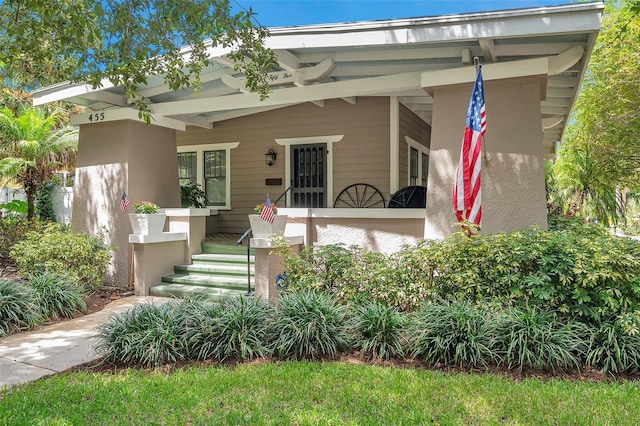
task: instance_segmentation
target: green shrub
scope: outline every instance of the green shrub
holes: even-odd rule
[[[292,293],[283,293],[278,301],[274,330],[275,340],[273,344],[274,354],[280,357],[299,359],[315,359],[323,357],[335,357],[339,352],[350,348],[348,314],[347,307],[338,304],[336,299],[326,293],[306,291]]]
[[[170,302],[162,305],[147,303],[135,305],[126,312],[111,316],[108,321],[98,326],[96,336],[98,340],[94,350],[105,358],[106,362],[122,363],[147,367],[156,367],[168,363],[173,363],[184,358],[187,351],[183,330],[183,325],[175,315],[174,304]]]
[[[354,327],[355,331],[354,346],[362,351],[362,355],[372,356],[375,359],[388,359],[392,357],[399,358],[404,358],[404,327],[408,321],[405,315],[396,309],[382,303],[375,301],[370,301],[362,304],[358,304],[353,307],[354,311]]]
[[[284,256],[283,268],[287,278],[284,288],[291,291],[307,290],[329,292],[343,302],[353,302],[375,300],[406,311],[413,309],[426,299],[427,291],[421,283],[411,280],[405,268],[395,256],[390,257],[382,253],[364,250],[356,246],[346,247],[339,245],[308,247],[299,255]]]
[[[272,326],[274,318],[274,308],[267,302],[262,299],[240,295],[223,301],[217,323],[217,337],[210,353],[215,359],[222,360],[230,357],[245,360],[261,357],[266,357],[270,355],[269,344],[272,339]]]
[[[53,202],[53,197],[54,191],[58,186],[58,181],[52,179],[45,182],[38,186],[35,197],[35,204],[37,217],[41,220],[53,222],[56,220]]]
[[[538,369],[551,369],[580,367],[586,346],[584,330],[584,326],[574,321],[563,323],[551,311],[535,308],[514,307],[503,311],[500,316],[500,324],[497,332],[501,358],[509,369],[515,368],[521,371],[526,367]]]
[[[495,345],[495,335],[497,324],[494,313],[490,308],[478,306],[468,302],[441,303],[426,303],[413,317],[409,327],[410,345],[412,358],[420,359],[432,367],[438,364],[470,367],[483,366],[489,361],[499,362]]]
[[[21,273],[32,273],[45,271],[57,274],[70,276],[77,284],[83,286],[90,291],[94,290],[101,284],[111,257],[110,250],[105,245],[101,238],[89,236],[85,234],[72,234],[63,226],[59,224],[50,224],[41,232],[33,231],[27,233],[23,240],[15,244],[11,252],[11,256],[17,263]]]
[[[443,299],[464,299],[479,301],[498,299],[504,303],[534,306],[543,306],[560,312],[570,318],[576,316],[585,321],[596,322],[602,319],[638,310],[640,296],[640,244],[634,240],[615,237],[598,228],[585,226],[566,231],[546,232],[525,231],[468,238],[457,236],[436,244],[428,245],[420,256],[432,271],[434,291]]]
[[[70,318],[74,317],[76,313],[80,312],[87,313],[87,307],[84,301],[85,292],[83,288],[74,284],[68,277],[50,273],[37,273],[26,276],[29,285],[34,291],[35,299],[34,303],[41,309],[42,315],[46,318],[54,318],[63,317]]]
[[[640,366],[640,335],[632,335],[625,333],[621,326],[616,321],[606,320],[595,326],[591,327],[590,334],[589,347],[586,354],[586,364],[600,368],[605,372],[617,373],[628,372],[637,372]]]
[[[38,220],[30,221],[27,220],[26,215],[9,215],[0,219],[0,257],[9,258],[11,250],[17,242],[23,240],[26,234],[31,231],[40,231],[44,228],[44,224]]]
[[[41,309],[35,304],[36,297],[32,288],[19,281],[4,278],[0,278],[0,337],[14,332],[30,328],[36,325],[42,321]]]

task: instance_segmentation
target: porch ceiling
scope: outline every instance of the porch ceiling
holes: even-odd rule
[[[242,79],[225,55],[230,52],[220,49],[210,49],[215,63],[204,70],[201,79],[203,84],[198,96],[188,90],[172,91],[157,77],[150,78],[149,83],[138,91],[138,95],[147,98],[157,124],[182,129],[189,125],[212,127],[215,122],[311,101],[321,108],[325,99],[341,99],[347,102],[357,102],[357,96],[393,96],[427,122],[431,123],[432,99],[427,88],[440,85],[474,80],[472,58],[477,56],[484,67],[485,79],[547,74],[541,105],[545,156],[554,156],[555,142],[561,139],[600,26],[603,4],[598,2],[502,11],[364,22],[273,28],[266,44],[276,52],[279,62],[272,75],[277,82],[267,100],[261,102],[257,94],[246,92]],[[87,113],[73,118],[76,124],[88,122],[89,115],[97,111],[121,110],[117,116],[134,118],[122,88],[106,83],[97,91],[84,84],[63,83],[33,92],[35,105],[62,99],[87,106]]]

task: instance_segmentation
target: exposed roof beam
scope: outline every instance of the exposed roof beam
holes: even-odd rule
[[[388,61],[414,59],[430,59],[446,57],[457,58],[460,56],[460,46],[454,47],[426,48],[407,48],[399,47],[392,49],[383,49],[376,51],[364,51],[356,49],[348,51],[333,52],[329,54],[325,53],[303,53],[298,56],[300,63],[316,63],[328,58],[332,58],[335,62]],[[472,49],[472,52],[480,53],[480,49],[475,46],[466,46]]]
[[[552,54],[559,54],[571,48],[577,44],[575,43],[548,43],[526,44],[522,44],[500,44],[494,45],[494,51],[497,56],[532,56],[536,55],[541,56],[546,56]]]
[[[295,71],[300,67],[300,63],[299,58],[295,55],[284,49],[276,50],[274,52],[278,60],[279,65],[286,70],[291,71]]]
[[[136,91],[138,96],[148,98],[172,91],[167,84],[162,84],[162,85],[143,90]],[[205,73],[200,76],[201,83],[206,83],[215,80],[220,79],[224,75],[230,74],[234,70],[225,68],[208,73]]]
[[[483,39],[479,39],[479,43],[485,60],[485,62],[495,62],[496,60],[495,44],[493,40],[489,39]]]
[[[269,86],[278,86],[292,84],[299,86],[303,86],[323,79],[330,75],[335,68],[335,62],[331,59],[326,59],[314,66],[299,69],[293,72],[287,71],[279,71],[267,73],[266,78],[269,82]],[[246,87],[246,78],[240,78],[229,75],[223,75],[221,79],[223,83],[232,88],[240,91],[244,93],[250,93],[251,89]]]
[[[95,91],[87,93],[82,96],[87,99],[106,103],[112,106],[128,106],[128,104],[125,96],[115,94],[110,92],[104,91]]]
[[[102,79],[100,89],[94,89],[91,85],[83,83],[77,83],[65,82],[34,91],[32,94],[33,100],[33,105],[36,106],[45,104],[56,101],[65,100],[72,97],[80,96],[84,96],[89,93],[94,92],[113,87],[113,84],[108,80]]]
[[[180,121],[184,121],[187,125],[191,125],[207,129],[213,129],[213,123],[205,117],[197,115],[175,115],[171,117],[169,117]]]
[[[130,120],[145,123],[143,119],[139,117],[139,110],[127,107],[125,108],[119,108],[97,112],[78,114],[70,116],[70,124],[75,125],[90,124],[98,122],[106,122],[124,120]],[[156,114],[155,113],[151,119],[151,124],[176,130],[184,131],[187,125],[182,121]]]
[[[211,122],[217,122],[237,118],[251,115],[259,113],[264,112],[275,110],[287,107],[294,104],[284,104],[282,105],[278,105],[266,107],[253,108],[241,109],[229,111],[223,111],[205,115],[206,119]]]
[[[188,114],[244,108],[279,105],[353,96],[361,96],[374,95],[383,91],[406,90],[420,88],[420,72],[410,73],[388,76],[366,78],[357,80],[331,82],[322,84],[287,88],[273,91],[267,99],[261,100],[260,95],[256,93],[232,95],[213,99],[195,99],[183,101],[166,102],[161,104],[150,105],[151,113],[165,115],[171,115],[178,112]]]

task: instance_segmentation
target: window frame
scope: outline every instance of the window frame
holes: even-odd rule
[[[195,145],[185,145],[177,146],[177,154],[195,152],[197,158],[196,162],[197,166],[196,171],[197,182],[204,191],[204,151],[225,151],[225,165],[226,169],[225,184],[225,191],[226,197],[224,206],[216,206],[210,205],[209,208],[213,208],[219,210],[231,210],[231,150],[235,148],[239,145],[239,142],[231,142],[229,143],[201,144]]]
[[[415,178],[417,176],[416,180],[416,184],[419,184],[419,186],[426,186],[422,184],[428,182],[428,172],[430,157],[430,148],[409,137],[410,136],[405,136],[405,140],[408,145],[407,154],[408,167],[407,168],[407,182],[410,186],[410,184],[412,177],[411,169],[412,165],[411,158],[411,151],[413,147],[417,152],[417,175],[412,176]],[[422,157],[424,154],[427,158],[427,177],[423,178]]]

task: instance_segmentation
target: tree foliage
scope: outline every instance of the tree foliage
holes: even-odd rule
[[[200,86],[200,73],[206,67],[217,65],[208,57],[218,49],[231,49],[232,53],[226,55],[227,60],[245,74],[248,86],[266,96],[268,89],[265,72],[273,65],[275,57],[272,51],[265,47],[263,41],[268,34],[267,30],[255,24],[254,14],[251,10],[234,12],[228,0],[109,0],[99,1],[77,0],[4,0],[0,8],[0,77],[18,87],[35,88],[63,80],[86,81],[97,88],[107,81],[124,87],[126,96],[142,110],[146,109],[146,100],[136,97],[136,89],[154,76],[162,75],[166,84],[173,90],[188,88],[197,91]]]
[[[77,129],[62,125],[67,115],[62,110],[55,110],[51,112],[35,107],[24,107],[19,115],[8,109],[0,109],[0,177],[12,179],[21,185],[25,191],[27,198],[27,217],[31,220],[34,216],[34,201],[38,187],[51,178],[52,174],[56,171],[75,164],[75,157],[77,150]]]
[[[596,217],[615,223],[625,212],[615,192],[625,188],[636,190],[640,187],[640,152],[638,148],[638,135],[640,131],[640,12],[640,1],[621,1],[607,4],[600,34],[594,47],[580,93],[558,159],[553,169],[560,191],[564,196],[564,209],[576,208],[582,217]]]

